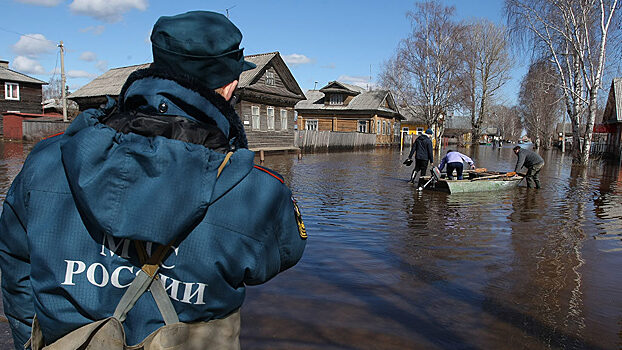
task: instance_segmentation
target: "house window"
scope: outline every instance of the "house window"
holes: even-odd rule
[[[305,123],[305,129],[308,130],[318,130],[318,120],[306,120]]]
[[[382,124],[382,134],[385,135],[386,133],[386,121],[383,121]]]
[[[367,132],[367,122],[363,120],[360,120],[359,119],[357,128],[358,132],[365,133]]]
[[[265,79],[266,85],[271,86],[275,86],[275,83],[274,72],[268,71],[266,71],[266,81]]]
[[[376,129],[376,133],[379,135],[381,132],[381,122],[379,121],[377,121]]]
[[[270,130],[275,130],[275,112],[274,107],[267,107],[267,129]]]
[[[403,127],[402,129],[402,133],[404,133],[408,134],[409,130],[409,128],[407,127]]]
[[[424,130],[423,127],[417,127],[416,130],[416,134],[419,135],[423,134]]]
[[[9,82],[5,83],[5,99],[10,100],[19,100],[19,84],[15,83],[7,83]]]
[[[281,124],[281,130],[287,130],[287,129],[288,121],[287,123],[288,115],[287,110],[283,109],[280,110]]]
[[[260,110],[258,106],[253,106],[251,107],[252,111],[252,130],[259,130],[260,128]]]
[[[332,105],[342,105],[343,103],[343,96],[339,94],[332,94],[334,95],[330,95],[329,104]]]

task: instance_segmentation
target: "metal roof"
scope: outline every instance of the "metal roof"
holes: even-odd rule
[[[353,112],[354,111],[377,111],[392,114],[399,114],[399,111],[384,107],[382,104],[390,93],[388,90],[365,91],[364,88],[361,93],[353,98],[348,105],[326,105],[324,102],[324,96],[326,95],[318,90],[308,90],[306,94],[307,99],[301,101],[296,104],[295,109],[302,111],[324,111],[332,113],[343,111]]]
[[[110,70],[95,79],[77,90],[68,97],[69,99],[77,98],[94,97],[110,95],[111,96],[117,96],[119,95],[124,84],[130,74],[137,70],[146,68],[150,66],[150,63],[144,64],[110,69]]]
[[[29,83],[38,84],[48,84],[48,83],[28,76],[24,74],[20,73],[4,67],[0,67],[0,81],[9,81]]]

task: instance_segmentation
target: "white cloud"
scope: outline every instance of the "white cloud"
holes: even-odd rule
[[[24,56],[18,56],[12,61],[11,65],[12,69],[21,73],[28,74],[39,74],[37,75],[45,74],[45,70],[41,64],[37,61]]]
[[[333,63],[329,63],[329,64],[321,66],[320,68],[329,69],[335,69],[336,67],[337,66]]]
[[[94,35],[98,35],[102,34],[105,29],[105,26],[103,25],[98,25],[96,26],[91,26],[84,28],[80,29],[80,32],[84,32],[84,33],[88,32],[92,32]]]
[[[92,62],[97,60],[97,57],[95,53],[89,51],[85,51],[80,55],[79,59],[84,61],[91,62]]]
[[[108,70],[108,61],[104,60],[101,60],[97,62],[95,66],[99,71],[104,72]]]
[[[52,7],[56,6],[62,2],[64,0],[17,0],[17,1],[25,4],[29,4],[43,6]]]
[[[299,54],[293,53],[295,54],[285,55],[283,57],[284,61],[288,64],[294,66],[305,64],[309,64],[314,62],[315,61],[306,56],[301,54]]]
[[[45,36],[41,34],[28,34],[26,35],[22,35],[17,43],[13,45],[13,49],[18,55],[27,56],[31,58],[36,58],[38,55],[52,52],[56,50],[56,44],[53,42],[45,38]]]
[[[92,78],[96,77],[96,75],[85,71],[79,70],[71,70],[66,73],[66,74],[68,78]]]
[[[369,77],[361,76],[355,76],[341,75],[337,80],[337,81],[342,82],[349,84],[354,85],[365,88],[369,88],[370,82]],[[375,86],[373,82],[372,81],[371,85],[373,88]]]
[[[148,0],[74,0],[69,6],[72,12],[77,14],[89,16],[107,22],[118,22],[123,18],[123,14],[133,9],[144,11],[148,8]]]

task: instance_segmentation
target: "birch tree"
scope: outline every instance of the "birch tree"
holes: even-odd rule
[[[619,0],[506,0],[506,10],[509,26],[519,42],[528,44],[538,50],[540,54],[548,57],[557,69],[557,81],[563,93],[566,106],[566,111],[571,122],[573,135],[573,159],[582,165],[588,164],[597,107],[598,95],[602,85],[602,80],[607,54],[607,43],[610,36],[617,36],[620,30],[618,12],[620,5]],[[580,136],[581,124],[585,126],[585,133]],[[585,122],[581,123],[581,117],[585,112]]]
[[[460,58],[464,66],[461,78],[462,103],[464,108],[469,111],[471,118],[471,139],[474,144],[478,142],[482,127],[488,115],[497,93],[502,86],[510,80],[510,72],[512,65],[509,53],[509,44],[506,38],[506,31],[504,27],[483,19],[465,25]]]
[[[455,8],[445,6],[436,1],[423,1],[415,4],[415,10],[407,13],[412,29],[411,33],[401,41],[394,56],[385,63],[380,78],[381,85],[393,91],[401,107],[425,122],[428,127],[434,127],[436,140],[440,139],[442,135],[441,119],[454,109],[458,100],[458,92],[456,88],[458,72],[460,68],[459,60],[461,27],[453,20]],[[436,148],[441,143],[436,142]]]
[[[545,60],[539,60],[530,65],[529,70],[523,79],[519,95],[520,111],[523,124],[528,136],[534,143],[537,148],[541,146],[546,149],[552,148],[552,141],[556,134],[556,126],[561,120],[560,116],[561,104],[563,100],[562,95],[555,81],[555,69],[549,61]]]

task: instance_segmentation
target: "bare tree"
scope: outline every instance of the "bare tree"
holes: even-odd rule
[[[490,118],[485,124],[486,126],[495,127],[499,130],[499,134],[502,139],[515,141],[519,139],[522,133],[523,127],[519,110],[517,106],[510,107],[503,105],[495,105],[491,107]]]
[[[460,58],[463,62],[464,68],[461,79],[462,106],[471,113],[471,139],[474,144],[478,142],[482,125],[489,114],[489,107],[493,105],[497,92],[510,78],[510,72],[512,65],[509,53],[509,44],[506,38],[506,29],[487,20],[482,19],[465,25]]]
[[[400,106],[426,123],[428,127],[434,126],[435,138],[440,139],[442,131],[440,120],[456,107],[458,96],[458,92],[456,88],[457,77],[460,66],[458,57],[460,50],[460,42],[459,38],[461,27],[453,21],[455,7],[445,7],[437,1],[423,1],[415,4],[415,11],[407,13],[412,25],[412,31],[409,36],[402,40],[395,55],[386,63],[380,76],[381,85],[392,90],[395,94]],[[438,142],[435,147],[440,147]]]
[[[506,0],[506,9],[509,24],[516,39],[520,42],[529,44],[539,50],[541,55],[550,57],[557,70],[558,82],[565,98],[566,110],[572,124],[573,138],[573,151],[574,159],[584,166],[588,163],[599,90],[601,87],[607,52],[608,37],[618,35],[620,30],[618,10],[620,5],[618,0]],[[585,125],[585,133],[580,135],[580,124]],[[581,124],[581,118],[585,111],[585,122]]]
[[[52,77],[47,85],[43,87],[42,96],[44,101],[50,99],[60,99],[62,94],[62,85],[60,77]]]
[[[539,60],[531,64],[528,72],[523,79],[519,96],[520,110],[524,127],[528,135],[534,142],[536,148],[541,146],[546,149],[550,149],[556,132],[556,126],[561,120],[561,104],[563,100],[562,94],[556,81],[556,73],[555,68],[548,60]]]

